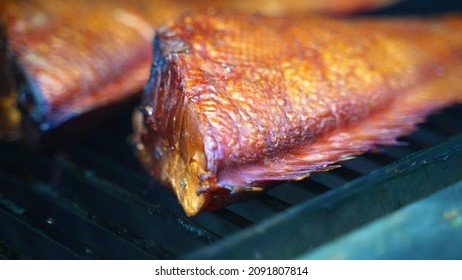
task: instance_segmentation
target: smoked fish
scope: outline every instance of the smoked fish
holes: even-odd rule
[[[15,71],[9,71],[10,78],[5,78],[7,71],[1,71],[2,79],[15,80],[17,94],[3,82],[0,86],[5,93],[0,100],[1,106],[0,137],[20,120],[20,114],[14,103],[19,103],[19,108],[22,112],[23,138],[40,140],[42,135],[91,112],[103,109],[102,117],[107,113],[106,109],[134,97],[142,88],[148,79],[151,60],[151,43],[155,28],[168,19],[178,16],[185,11],[213,9],[235,9],[247,12],[257,12],[267,14],[281,14],[298,11],[303,12],[316,11],[337,13],[346,13],[385,5],[395,2],[394,0],[363,0],[359,1],[343,0],[316,1],[280,0],[257,0],[253,1],[235,0],[222,0],[213,2],[202,0],[183,1],[179,0],[139,0],[135,1],[119,0],[71,0],[67,1],[47,0],[5,0],[0,2],[0,26],[5,34],[0,41],[2,56],[2,67],[11,64]],[[78,122],[67,129],[72,136],[76,127],[88,127]],[[94,123],[96,114],[88,118],[90,123]]]
[[[396,144],[396,138],[413,130],[428,114],[445,106],[462,101],[462,36],[457,35],[462,29],[462,16],[450,15],[434,18],[360,18],[338,19],[316,16],[272,17],[232,12],[217,12],[184,15],[158,29],[153,44],[153,59],[150,78],[146,86],[140,109],[134,116],[136,153],[148,172],[173,189],[186,213],[191,216],[203,211],[216,209],[262,191],[281,181],[300,180],[315,172],[327,171],[341,161],[383,145]]]
[[[153,34],[153,27],[140,14],[136,9],[128,5],[115,5],[109,1],[48,1],[44,0],[24,1],[6,1],[0,4],[1,22],[4,27],[7,40],[1,41],[11,53],[8,55],[17,91],[17,101],[23,114],[23,120],[33,132],[25,138],[38,137],[37,134],[49,131],[72,119],[88,112],[114,104],[131,96],[140,89],[141,85],[147,81],[146,71],[149,67],[151,41]]]

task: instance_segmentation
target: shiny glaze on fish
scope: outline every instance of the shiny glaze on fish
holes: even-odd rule
[[[134,115],[138,156],[148,171],[173,189],[187,214],[194,215],[202,211],[215,209],[263,190],[275,182],[302,179],[314,172],[325,171],[333,168],[332,164],[385,144],[394,144],[397,137],[413,130],[415,125],[432,111],[462,99],[462,36],[454,36],[462,27],[462,17],[456,16],[434,19],[375,19],[371,18],[338,20],[315,16],[283,18],[235,13],[215,13],[184,16],[159,29],[154,44],[154,58],[149,81],[142,101],[141,112]]]

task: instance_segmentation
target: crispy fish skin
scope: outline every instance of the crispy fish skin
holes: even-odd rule
[[[137,154],[148,172],[173,189],[187,214],[194,215],[205,210],[213,210],[267,188],[274,182],[303,179],[312,173],[331,169],[333,164],[385,144],[394,144],[398,136],[408,133],[429,113],[442,107],[462,100],[462,36],[454,36],[462,26],[462,19],[458,16],[430,19],[375,19],[371,18],[338,20],[315,16],[286,18],[232,13],[186,15],[169,23],[158,31],[154,41],[153,60],[150,79],[146,87],[140,111],[134,115],[135,139],[137,143]]]

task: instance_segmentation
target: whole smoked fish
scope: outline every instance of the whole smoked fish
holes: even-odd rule
[[[451,16],[429,19],[390,19],[376,18],[336,19],[314,16],[283,18],[225,12],[216,14],[203,13],[183,16],[159,29],[154,41],[153,60],[150,79],[145,89],[140,112],[134,115],[135,136],[138,157],[149,172],[173,189],[187,214],[194,215],[202,211],[216,209],[265,189],[278,181],[304,179],[312,173],[331,169],[333,164],[372,149],[379,145],[394,144],[398,136],[408,133],[431,112],[462,100],[462,36],[456,36],[462,29],[462,16]]]

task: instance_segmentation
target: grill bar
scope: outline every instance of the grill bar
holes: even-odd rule
[[[13,244],[9,247],[14,247],[14,250],[26,258],[31,259],[75,259],[79,258],[76,254],[63,245],[52,238],[49,233],[42,232],[29,223],[25,220],[16,218],[8,212],[0,208],[0,234],[3,241],[7,244]]]
[[[51,241],[67,250],[73,257],[84,259],[97,259],[101,258],[101,254],[74,238],[64,232],[54,224],[54,220],[50,214],[57,211],[54,209],[45,209],[51,207],[51,206],[44,207],[45,203],[40,203],[40,209],[26,202],[27,201],[33,201],[36,199],[31,199],[28,194],[22,192],[19,188],[21,183],[12,178],[8,178],[8,176],[2,172],[0,175],[3,179],[7,179],[12,184],[9,189],[2,187],[1,191],[2,195],[0,198],[0,215],[16,221],[25,225],[30,229],[47,238]],[[30,205],[22,205],[9,199],[5,198],[5,196],[11,197],[26,203]]]
[[[61,211],[65,211],[69,212],[88,223],[89,223],[95,226],[109,234],[116,236],[122,240],[126,241],[127,245],[131,246],[138,250],[148,258],[167,259],[171,259],[177,257],[177,256],[152,240],[147,240],[139,236],[139,234],[135,232],[102,217],[78,204],[71,201],[61,196],[56,195],[56,193],[51,190],[49,186],[44,184],[32,184],[29,189],[36,195],[46,199],[47,203],[51,203],[60,207]]]

